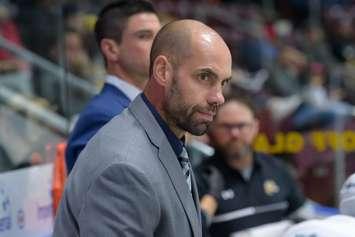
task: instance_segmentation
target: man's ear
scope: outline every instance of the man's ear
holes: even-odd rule
[[[100,43],[100,47],[102,52],[104,56],[107,61],[114,61],[118,60],[120,51],[120,47],[119,46],[114,40],[110,39],[102,39]]]
[[[169,84],[170,84],[172,76],[173,76],[173,68],[167,57],[163,55],[160,55],[156,57],[153,63],[153,69],[152,74],[155,79],[160,85],[165,86]]]

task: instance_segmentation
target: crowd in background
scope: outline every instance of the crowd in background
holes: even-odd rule
[[[162,24],[166,23],[174,19],[191,18],[204,22],[221,34],[230,47],[233,58],[233,78],[225,93],[249,97],[256,106],[255,115],[258,119],[260,132],[271,138],[278,131],[296,131],[308,137],[310,131],[334,129],[342,122],[342,129],[355,129],[355,2],[348,0],[309,1],[305,0],[261,0],[257,1],[235,0],[191,0],[175,1],[153,0]],[[66,1],[42,0],[0,0],[0,36],[16,47],[23,47],[38,56],[64,68],[82,82],[87,84],[98,90],[103,86],[105,74],[105,65],[93,35],[98,10],[111,0],[99,1],[88,0]],[[26,59],[0,47],[0,86],[8,87],[71,121],[75,121],[76,116],[82,109],[92,95],[75,87],[66,81]],[[298,154],[277,154],[288,161],[293,175],[300,183],[305,196],[322,204],[335,206],[336,192],[334,188],[334,152],[328,150],[316,153],[307,149]],[[9,163],[10,149],[4,145],[6,138],[3,131],[0,136],[0,167],[12,167]],[[348,153],[346,163],[346,176],[355,171],[355,158],[352,153]],[[31,160],[15,165],[18,168],[43,162],[43,158],[36,153],[31,155]],[[16,128],[25,132],[33,133],[33,128]],[[15,135],[16,139],[21,140],[21,136]]]
[[[280,129],[284,131],[297,130],[305,133],[310,129],[334,128],[338,118],[344,119],[347,126],[351,128],[355,111],[354,104],[355,76],[355,5],[353,1],[339,0],[317,1],[265,1],[220,1],[216,0],[194,1],[158,1],[153,1],[163,23],[173,19],[190,18],[201,20],[215,29],[225,38],[233,54],[234,71],[230,90],[241,95],[251,95],[256,103],[261,123],[260,130],[271,136]],[[19,0],[10,1],[2,0],[0,4],[0,35],[17,46],[21,46],[54,63],[65,67],[68,71],[97,88],[102,87],[104,75],[104,64],[94,39],[93,30],[98,10],[109,1],[67,1],[35,0],[31,1]],[[71,120],[80,111],[90,96],[81,91],[63,84],[62,80],[53,80],[53,75],[41,69],[20,57],[15,56],[2,48],[0,52],[0,71],[3,78],[0,83],[16,90]],[[17,79],[6,80],[6,76],[15,74]],[[68,103],[73,109],[67,110]],[[69,103],[67,97],[74,98]],[[328,204],[330,200],[321,200]]]
[[[355,54],[354,38],[355,6],[351,1],[313,1],[313,5],[307,1],[154,1],[164,23],[175,18],[193,18],[201,20],[213,27],[224,36],[232,50],[234,65],[234,77],[233,85],[239,93],[255,94],[260,108],[269,110],[274,122],[287,121],[287,128],[300,129],[331,124],[338,115],[354,116],[354,106],[355,99],[352,92],[355,86],[353,74]],[[103,63],[93,37],[93,29],[98,9],[108,1],[65,1],[61,2],[48,0],[28,1],[10,1],[3,0],[1,4],[1,28],[2,36],[17,45],[21,45],[35,53],[57,64],[64,66],[72,73],[98,87],[102,86],[102,79],[104,74]],[[53,90],[61,83],[47,78],[53,76],[38,70],[34,65],[25,80],[32,82],[22,90],[45,98],[60,113],[64,113],[60,90]],[[2,49],[1,54],[1,71],[4,73],[16,70],[24,70],[30,67],[29,63],[10,55]],[[77,109],[64,116],[71,116],[81,110]],[[293,118],[287,120],[292,113]]]

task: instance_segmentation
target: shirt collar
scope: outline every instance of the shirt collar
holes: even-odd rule
[[[132,101],[141,91],[140,89],[116,76],[112,75],[107,75],[105,81],[107,83],[119,89]]]
[[[157,110],[155,108],[146,97],[143,93],[141,95],[143,100],[149,109],[152,113],[159,125],[165,134],[167,138],[177,157],[179,157],[183,149],[183,143],[171,130],[167,124],[162,118],[159,114]]]

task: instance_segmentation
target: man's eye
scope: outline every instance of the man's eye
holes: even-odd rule
[[[210,80],[209,79],[209,74],[207,73],[203,73],[199,75],[199,78],[204,81]]]
[[[152,38],[152,34],[146,33],[142,33],[137,35],[139,39],[148,39]]]

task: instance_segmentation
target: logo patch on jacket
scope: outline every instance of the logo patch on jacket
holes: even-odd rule
[[[279,186],[278,186],[274,180],[273,180],[270,179],[265,181],[263,187],[264,185],[264,190],[267,195],[270,196],[271,196],[279,192],[280,190]]]

